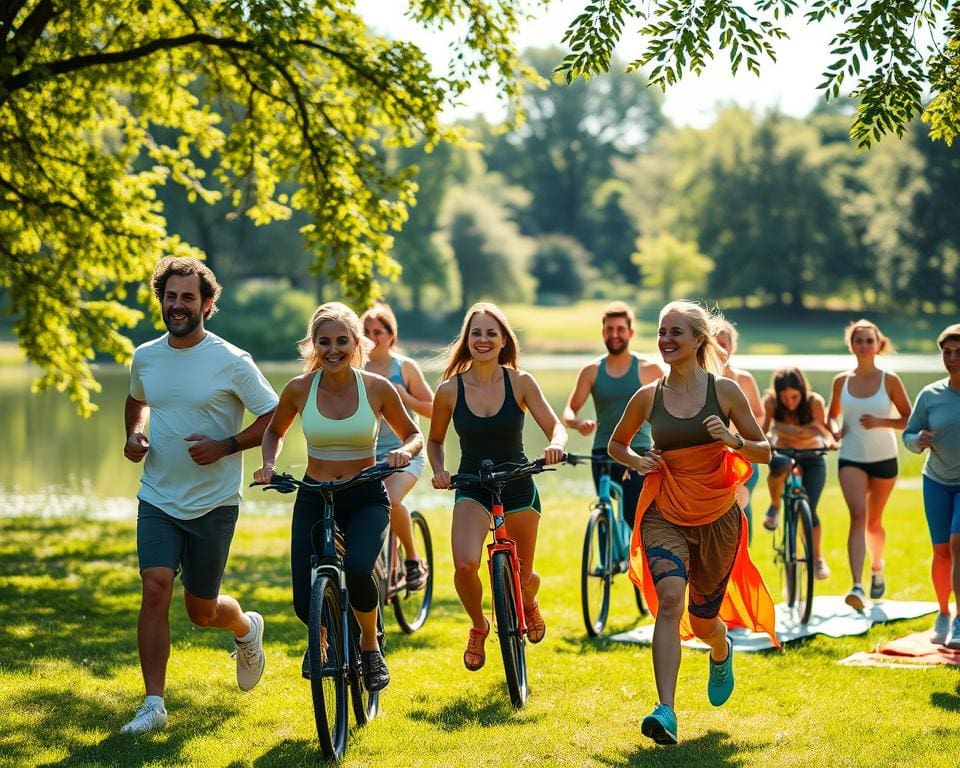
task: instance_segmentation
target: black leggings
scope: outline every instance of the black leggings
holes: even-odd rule
[[[820,522],[817,510],[819,500],[825,486],[827,470],[825,456],[810,456],[797,459],[797,463],[801,470],[801,480],[808,497],[814,526],[818,526]],[[777,454],[775,450],[769,465],[769,474],[775,477],[785,476],[790,466],[790,458],[782,454]]]
[[[624,518],[628,525],[633,528],[637,504],[642,491],[644,476],[638,472],[618,463],[614,463],[611,467],[611,479],[622,487],[622,501]],[[601,474],[601,465],[603,461],[609,461],[609,456],[605,449],[594,449],[591,454],[592,460],[592,471],[595,488],[599,493],[599,482]],[[625,472],[629,472],[629,478],[623,479]]]
[[[379,599],[377,586],[373,574],[375,563],[388,531],[390,515],[390,506],[384,483],[364,483],[335,494],[335,521],[344,541],[343,567],[351,606],[362,613],[376,608]],[[302,489],[298,492],[293,512],[291,543],[291,570],[294,608],[297,616],[304,624],[308,624],[311,583],[310,560],[314,551],[311,535],[314,525],[319,523],[316,536],[322,536],[323,500],[319,493]]]

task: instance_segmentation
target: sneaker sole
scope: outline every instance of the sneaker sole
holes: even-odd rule
[[[942,643],[943,647],[952,650],[960,650],[960,639],[955,640],[951,640],[947,642]]]
[[[658,719],[648,716],[643,721],[641,727],[641,731],[643,735],[651,739],[656,743],[662,745],[676,745],[678,741],[676,734],[669,731]]]
[[[848,594],[845,598],[844,602],[849,606],[858,612],[864,612],[864,603],[863,599],[856,595]]]
[[[261,648],[261,663],[259,669],[259,673],[254,681],[245,688],[241,683],[239,677],[240,673],[238,667],[237,680],[237,684],[241,691],[248,692],[258,685],[261,679],[265,670],[265,653],[263,650],[263,638],[265,626],[265,621],[261,615],[256,614],[259,618],[259,624],[257,640]],[[248,612],[248,615],[255,612]]]

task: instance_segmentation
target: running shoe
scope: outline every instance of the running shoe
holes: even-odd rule
[[[733,661],[733,649],[731,640],[727,637],[728,654],[725,660],[721,662],[715,662],[708,653],[709,668],[708,691],[708,699],[713,706],[720,706],[726,702],[732,693],[734,686]]]
[[[883,597],[886,587],[884,570],[879,570],[881,571],[871,573],[870,599],[877,600]]]
[[[960,613],[954,619],[952,623],[950,637],[943,643],[944,647],[955,650],[960,650]]]
[[[829,579],[831,572],[830,568],[823,559],[816,559],[814,565],[814,572],[816,580],[824,580]]]
[[[659,745],[674,745],[678,743],[677,730],[677,720],[673,708],[659,703],[648,716],[642,721],[641,730],[642,734],[650,738]]]
[[[262,642],[264,627],[263,617],[258,613],[250,611],[246,614],[251,623],[254,635],[252,639],[248,641],[235,640],[235,651],[237,666],[236,670],[238,687],[244,691],[248,691],[255,687],[261,678],[265,667],[265,657]]]
[[[771,505],[764,516],[763,523],[764,528],[770,531],[775,531],[778,525],[779,509]]]
[[[368,651],[361,651],[361,663],[364,686],[369,692],[375,692],[383,689],[390,683],[390,675],[384,659],[379,649]]]
[[[929,641],[933,644],[944,645],[950,633],[950,613],[938,613],[935,622],[932,634]]]
[[[120,733],[125,734],[143,734],[162,729],[167,724],[167,713],[165,709],[159,708],[144,703],[137,711],[132,719],[121,728]]]
[[[861,585],[855,584],[845,597],[845,603],[858,612],[863,612],[865,604],[864,602],[865,594]]]
[[[405,577],[406,587],[408,591],[420,591],[426,586],[428,574],[428,566],[423,560],[417,559],[408,559],[404,561],[405,569]]]

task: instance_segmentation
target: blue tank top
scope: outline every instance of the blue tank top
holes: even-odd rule
[[[524,415],[514,396],[508,370],[502,367],[504,387],[504,400],[499,412],[488,417],[479,417],[472,413],[466,403],[462,374],[457,374],[457,399],[452,419],[459,438],[461,457],[459,471],[466,473],[477,473],[483,460],[490,459],[495,463],[508,462],[523,462],[527,460],[524,452],[522,438]]]
[[[377,455],[401,448],[402,442],[386,421],[382,419],[377,437]],[[391,356],[391,361],[388,379],[396,389],[406,389],[403,379],[401,363],[395,358]],[[412,421],[419,426],[417,414],[404,404],[404,408]]]

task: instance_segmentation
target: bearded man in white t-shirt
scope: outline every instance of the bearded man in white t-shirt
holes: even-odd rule
[[[246,692],[258,684],[264,668],[263,619],[258,613],[243,611],[235,599],[219,592],[238,516],[242,475],[241,451],[258,446],[279,398],[247,353],[205,329],[204,324],[216,311],[221,289],[212,271],[197,259],[173,257],[159,261],[151,281],[168,333],[137,348],[132,362],[130,392],[125,405],[126,442],[123,455],[134,463],[146,459],[138,499],[137,546],[143,593],[138,622],[138,647],[146,694],[144,703],[120,732],[145,733],[162,728],[168,720],[163,698],[170,647],[169,610],[176,575],[180,573],[187,615],[195,625],[230,630],[235,638],[238,686]],[[248,409],[257,419],[242,429],[243,415]]]

